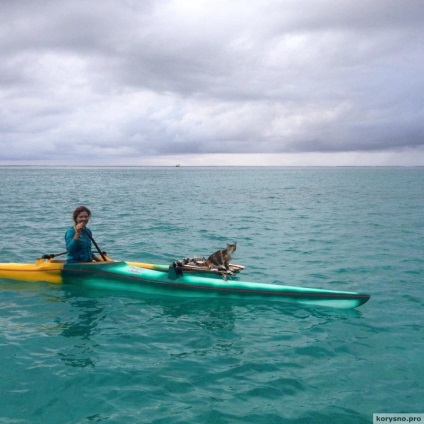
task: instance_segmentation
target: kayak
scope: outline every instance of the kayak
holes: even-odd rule
[[[0,264],[0,278],[32,282],[40,281],[58,284],[76,284],[94,288],[136,291],[149,294],[162,294],[189,297],[210,297],[261,300],[261,299],[293,302],[310,305],[326,306],[345,309],[356,308],[369,300],[370,295],[364,293],[321,289],[242,281],[235,279],[226,280],[215,274],[179,271],[171,266],[119,261],[80,263],[68,263],[64,261],[47,258],[40,258],[33,264],[4,263]]]

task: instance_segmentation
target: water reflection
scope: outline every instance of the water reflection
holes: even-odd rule
[[[237,315],[234,310],[234,305],[227,303],[222,303],[218,301],[212,301],[205,302],[205,300],[185,302],[171,300],[161,301],[158,299],[155,301],[150,299],[147,303],[152,304],[154,303],[160,306],[164,315],[179,320],[189,321],[200,328],[211,331],[222,330],[230,331],[234,329]]]
[[[99,346],[95,340],[95,336],[99,331],[99,323],[105,319],[107,312],[103,303],[97,299],[92,297],[82,297],[80,292],[76,292],[73,288],[68,288],[64,287],[61,292],[61,296],[49,296],[48,300],[51,302],[55,300],[68,305],[70,312],[69,317],[65,312],[56,318],[57,325],[56,329],[61,329],[60,335],[73,342],[60,350],[57,354],[65,364],[72,367],[94,367],[98,359],[98,348]]]
[[[200,354],[214,351],[216,354],[231,353],[239,345],[238,340],[244,337],[272,338],[287,346],[296,343],[297,347],[305,346],[312,341],[316,342],[325,336],[327,332],[325,326],[335,321],[361,319],[363,314],[357,310],[340,310],[328,308],[309,307],[297,304],[227,299],[186,299],[179,297],[169,297],[117,291],[94,290],[82,287],[65,285],[51,288],[42,295],[47,303],[61,303],[59,312],[55,307],[55,325],[42,328],[49,335],[62,335],[65,341],[57,353],[59,357],[67,366],[80,368],[95,367],[99,360],[99,356],[111,346],[113,350],[130,345],[127,340],[122,344],[122,338],[129,337],[132,343],[149,343],[171,335],[169,343],[176,343],[181,346],[176,350],[177,354],[187,353],[186,347]],[[106,318],[114,321],[109,328],[104,325]],[[189,346],[182,347],[181,332]],[[121,347],[113,346],[113,342],[121,343]],[[113,333],[111,338],[108,332],[112,327]]]

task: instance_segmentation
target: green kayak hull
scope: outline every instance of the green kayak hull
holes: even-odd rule
[[[261,299],[296,302],[298,303],[348,309],[357,307],[368,301],[371,296],[362,293],[289,286],[233,280],[226,281],[221,278],[206,277],[192,273],[184,274],[177,276],[164,267],[160,270],[146,268],[130,265],[125,262],[111,262],[107,263],[87,264],[63,264],[62,277],[64,283],[80,284],[103,289],[121,289],[139,292],[156,294],[160,293],[177,296],[228,298],[243,299]]]

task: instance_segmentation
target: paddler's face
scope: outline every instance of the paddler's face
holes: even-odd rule
[[[89,218],[89,216],[87,212],[83,211],[77,216],[76,220],[76,224],[83,224],[84,226],[84,227],[88,224]]]

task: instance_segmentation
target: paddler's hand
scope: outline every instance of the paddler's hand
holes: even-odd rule
[[[85,224],[83,223],[79,223],[74,226],[74,227],[76,231],[80,231],[81,229],[85,228]]]
[[[81,233],[81,230],[85,228],[85,224],[83,223],[79,223],[75,225],[74,228],[76,232],[75,236],[74,238],[78,239]]]

